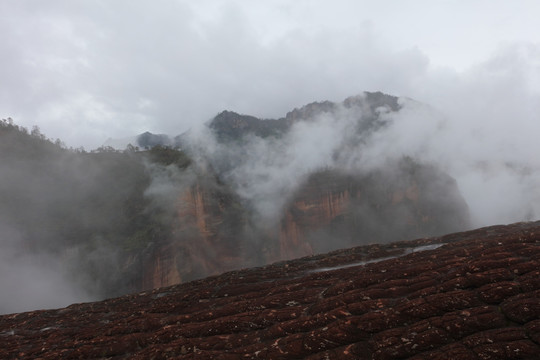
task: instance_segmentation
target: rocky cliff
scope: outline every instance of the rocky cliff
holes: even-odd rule
[[[216,274],[228,270],[310,255],[363,244],[378,243],[438,235],[470,228],[468,208],[454,180],[436,167],[406,156],[382,161],[376,166],[365,169],[360,166],[348,165],[351,154],[362,152],[362,147],[372,134],[388,125],[401,107],[399,98],[378,92],[349,97],[339,104],[328,101],[315,102],[293,110],[280,119],[262,119],[229,111],[220,112],[208,125],[209,137],[195,147],[190,146],[188,134],[184,137],[187,152],[204,159],[204,174],[189,189],[177,194],[177,219],[173,236],[155,246],[145,263],[142,290]],[[287,163],[294,160],[299,146],[315,147],[313,141],[334,143],[329,166],[298,171]],[[333,128],[344,126],[345,132],[336,134],[344,138],[332,139],[326,134],[320,139],[310,139],[310,129],[324,126],[327,119]],[[278,184],[284,180],[274,177],[273,172],[281,174],[294,185]],[[265,207],[275,206],[271,214],[260,212]],[[305,156],[320,156],[309,151]],[[213,150],[199,151],[206,146]]]
[[[154,245],[147,253],[143,262],[142,277],[142,289],[150,289],[175,284],[210,275],[217,274],[236,268],[241,264],[246,265],[251,262],[244,253],[242,239],[246,218],[245,210],[240,205],[235,195],[225,187],[212,182],[205,178],[199,178],[194,184],[181,192],[176,201],[176,213],[171,236],[163,241]]]
[[[0,358],[5,359],[238,359],[441,359],[485,360],[494,359],[538,359],[540,346],[540,222],[491,227],[435,238],[360,247],[225,274],[197,281],[99,302],[72,305],[63,309],[38,311],[0,316]]]
[[[403,159],[391,171],[375,171],[367,174],[346,172],[335,169],[327,169],[312,173],[298,189],[283,211],[280,222],[273,228],[261,227],[254,218],[248,207],[229,187],[210,182],[207,177],[199,177],[193,185],[179,193],[176,202],[176,218],[171,236],[164,241],[154,244],[146,253],[143,264],[141,289],[149,289],[176,284],[235,269],[306,256],[362,244],[381,243],[445,234],[470,227],[467,205],[461,196],[453,179],[435,168],[418,164],[410,159]]]
[[[288,259],[352,246],[359,243],[379,243],[438,235],[468,228],[470,227],[469,216],[466,202],[460,195],[456,183],[452,178],[433,167],[420,165],[409,159],[403,159],[390,171],[374,171],[367,174],[348,173],[335,169],[329,169],[313,173],[298,190],[287,208],[281,222],[279,240],[282,258]]]

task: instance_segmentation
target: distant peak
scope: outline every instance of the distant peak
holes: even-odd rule
[[[395,96],[386,94],[379,91],[375,92],[364,92],[358,95],[349,97],[344,100],[342,104],[346,107],[360,106],[368,106],[372,111],[380,107],[388,107],[392,111],[398,111],[402,108],[399,104],[399,98]]]

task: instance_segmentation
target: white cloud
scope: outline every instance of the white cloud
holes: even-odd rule
[[[505,181],[486,180],[470,173],[479,162],[518,162],[535,169],[540,166],[536,157],[540,85],[540,41],[536,16],[540,6],[534,1],[435,2],[420,0],[404,3],[392,1],[337,1],[330,4],[320,1],[287,1],[261,2],[205,0],[194,2],[167,0],[156,4],[140,1],[51,1],[46,3],[8,0],[1,3],[0,42],[3,52],[0,62],[0,117],[13,117],[17,123],[27,126],[38,125],[47,136],[61,139],[71,146],[99,147],[108,137],[123,137],[145,131],[175,135],[208,120],[221,110],[228,109],[265,118],[280,117],[293,108],[317,100],[337,101],[366,90],[410,97],[430,105],[446,118],[443,131],[426,122],[426,117],[402,114],[403,120],[387,135],[392,139],[387,150],[408,148],[440,163],[463,183],[463,192],[474,194],[476,188],[491,189],[490,183],[502,185]],[[522,194],[531,186],[517,182]],[[417,144],[415,135],[423,139]]]
[[[491,46],[490,52],[500,41],[512,42],[517,39],[530,41],[536,32],[531,32],[531,2],[513,4],[510,9],[502,2],[490,3],[490,14],[479,4],[462,3],[435,5],[425,1],[415,1],[406,5],[390,2],[338,1],[330,5],[315,1],[257,3],[241,1],[214,2],[163,1],[158,5],[139,1],[91,2],[51,1],[46,6],[29,1],[8,1],[0,5],[2,14],[6,14],[0,27],[0,44],[4,49],[0,67],[3,83],[0,88],[0,117],[10,116],[25,126],[39,125],[47,136],[63,138],[70,146],[98,147],[107,137],[121,137],[142,130],[177,134],[225,109],[267,117],[279,117],[292,108],[316,100],[338,100],[365,90],[379,90],[398,95],[414,96],[422,92],[434,93],[460,84],[442,83],[456,75],[450,67],[450,77],[433,72],[442,64],[461,69],[472,64]],[[538,63],[532,64],[534,56],[524,60],[527,69],[538,73]],[[511,27],[510,37],[499,27],[491,26],[496,23]],[[68,120],[63,114],[79,109],[77,116]],[[142,98],[154,106],[139,107]],[[85,109],[81,109],[81,98],[93,100],[86,102]],[[482,50],[468,48],[470,42]],[[458,76],[468,77],[467,72],[459,72]]]
[[[0,294],[0,314],[11,313],[64,306],[75,302],[86,301],[90,298],[86,292],[72,282],[64,265],[57,258],[43,254],[28,254],[23,251],[21,245],[21,238],[18,233],[4,224],[0,224],[1,233],[0,238],[0,246],[2,250],[0,254],[0,286],[3,290]]]

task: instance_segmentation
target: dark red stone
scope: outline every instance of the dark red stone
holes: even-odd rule
[[[433,239],[422,239],[385,245],[372,245],[339,251],[261,267],[231,272],[201,280],[94,303],[75,304],[63,309],[38,311],[0,316],[0,359],[219,359],[223,360],[248,359],[444,359],[539,359],[540,348],[540,223],[520,223],[474,230]],[[413,247],[442,243],[447,244],[437,249],[406,254]],[[376,259],[391,255],[398,257],[390,259]]]

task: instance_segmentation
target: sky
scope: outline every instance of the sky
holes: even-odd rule
[[[277,118],[309,102],[324,100],[339,101],[363,91],[380,91],[394,95],[410,97],[432,105],[452,120],[465,111],[483,112],[485,106],[500,106],[507,96],[536,101],[540,92],[540,26],[537,20],[540,5],[537,1],[457,0],[364,1],[276,0],[253,1],[241,0],[163,0],[156,2],[133,0],[49,0],[2,0],[0,4],[0,118],[14,118],[15,123],[27,127],[38,126],[47,137],[64,141],[68,147],[98,148],[109,138],[127,137],[147,131],[175,135],[206,122],[224,109],[266,118]],[[487,117],[475,126],[488,126]],[[511,115],[512,109],[495,110]],[[468,103],[456,108],[459,101]]]

